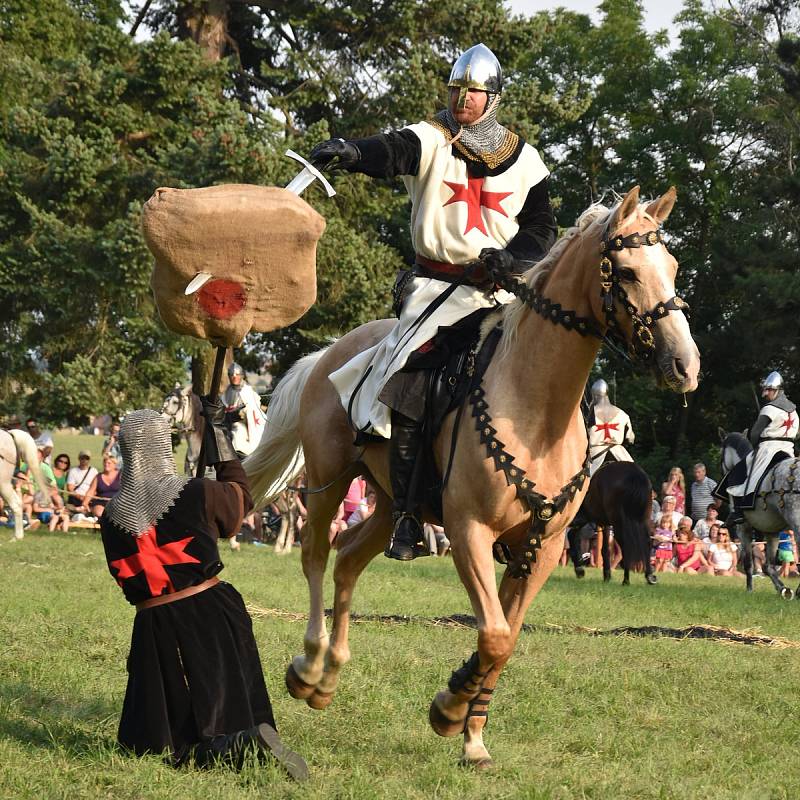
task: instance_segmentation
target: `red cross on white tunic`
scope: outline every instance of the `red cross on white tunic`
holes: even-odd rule
[[[788,435],[794,425],[794,421],[792,418],[792,414],[793,413],[789,412],[785,421],[780,425],[786,429],[786,434]]]
[[[604,423],[602,424],[598,424],[595,426],[597,431],[602,430],[604,434],[604,440],[612,440],[612,436],[610,434],[610,430],[618,431],[618,423]]]
[[[484,178],[478,178],[468,177],[466,185],[445,181],[444,182],[454,193],[444,206],[464,201],[467,205],[468,218],[464,234],[475,228],[488,237],[488,234],[482,216],[482,207],[498,212],[507,217],[505,210],[500,206],[500,202],[513,193],[511,192],[490,192],[483,189]]]
[[[118,570],[117,581],[121,586],[123,581],[143,572],[152,596],[158,596],[175,590],[164,566],[186,563],[200,563],[199,559],[185,553],[185,547],[193,540],[192,536],[158,546],[155,528],[151,526],[146,532],[136,538],[137,552],[125,558],[109,562],[110,567]]]

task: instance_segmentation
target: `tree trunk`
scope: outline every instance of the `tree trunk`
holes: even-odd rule
[[[176,13],[180,38],[193,40],[202,50],[205,56],[209,61],[216,62],[224,57],[228,42],[227,26],[228,22],[228,0],[186,0],[179,3]]]

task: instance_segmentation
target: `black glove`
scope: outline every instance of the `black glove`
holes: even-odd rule
[[[207,396],[202,396],[201,402],[206,423],[203,438],[206,464],[210,466],[227,461],[233,461],[237,459],[229,431],[225,425],[226,409],[220,400],[213,401]]]
[[[349,169],[357,164],[361,158],[361,153],[356,145],[341,139],[330,139],[315,146],[310,153],[309,160],[317,168],[325,167],[329,170]]]
[[[494,283],[501,284],[514,272],[515,258],[508,250],[492,248],[484,248],[479,255],[480,260],[486,268],[489,279]]]
[[[245,416],[243,412],[246,408],[245,404],[240,404],[239,406],[225,411],[224,418],[224,425],[227,431],[232,431],[233,425],[236,423],[244,420]]]

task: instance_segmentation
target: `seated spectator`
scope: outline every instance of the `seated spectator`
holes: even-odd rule
[[[713,569],[705,558],[701,541],[695,536],[688,525],[681,525],[676,533],[675,553],[678,573],[713,573]]]
[[[57,527],[68,533],[70,519],[60,492],[56,475],[53,468],[44,461],[46,447],[40,444],[37,448],[40,461],[40,469],[44,478],[48,482],[50,489],[48,493],[50,502],[49,504],[43,502],[41,491],[37,491],[34,498],[32,511],[43,524],[47,524],[50,532],[55,531]]]
[[[110,455],[116,459],[117,469],[121,472],[123,467],[121,450],[118,441],[120,426],[120,422],[111,422],[109,437],[104,442],[102,452],[103,457]]]
[[[736,569],[738,557],[738,551],[736,547],[730,539],[730,534],[728,528],[723,526],[719,528],[718,537],[718,541],[709,545],[708,552],[708,561],[713,569],[713,574],[719,576],[734,576],[739,574]]]
[[[94,477],[79,509],[81,513],[89,514],[99,519],[102,515],[109,500],[119,492],[121,475],[115,457],[107,455],[103,459],[103,471]]]
[[[450,542],[446,535],[442,526],[431,523],[425,523],[423,527],[423,540],[432,556],[442,556],[446,555],[450,548]]]
[[[365,498],[367,486],[364,478],[360,476],[352,481],[344,498],[343,502],[345,519],[349,519],[358,509]]]
[[[797,571],[791,569],[798,561],[797,556],[795,538],[793,530],[786,530],[779,533],[779,542],[777,554],[778,565],[780,566],[779,577],[784,578],[788,577],[793,574],[797,575]]]
[[[69,457],[66,453],[61,453],[56,456],[53,463],[52,472],[62,500],[66,498],[66,486],[67,476],[71,466],[71,462]]]
[[[85,449],[79,452],[79,465],[70,469],[67,475],[66,486],[68,494],[67,505],[70,510],[78,511],[83,505],[84,499],[98,471],[90,465],[91,453]]]
[[[655,572],[670,572],[674,571],[672,564],[673,553],[674,527],[672,515],[669,513],[663,513],[659,525],[656,529],[653,538],[656,544],[655,559]]]
[[[351,527],[369,518],[374,512],[376,504],[376,493],[374,489],[369,488],[364,499],[359,504],[355,511],[347,518],[347,526]]]
[[[695,535],[701,540],[706,539],[711,525],[717,521],[718,515],[718,509],[715,503],[709,503],[706,508],[705,517],[696,521],[694,528]]]
[[[336,513],[331,523],[329,533],[329,540],[332,547],[336,548],[338,537],[348,526],[344,516],[344,506],[342,502],[338,508]]]
[[[707,476],[706,466],[702,463],[697,463],[694,467],[694,480],[690,487],[688,502],[689,506],[687,510],[692,519],[696,522],[704,517],[710,504],[718,506],[720,501],[714,501],[713,492],[718,483]]]
[[[51,434],[47,431],[43,431],[39,428],[38,424],[34,418],[29,418],[26,422],[26,430],[32,436],[37,446],[42,446],[44,449],[44,459],[46,463],[50,464],[51,454],[53,450],[54,444]]]
[[[684,515],[680,512],[675,510],[676,502],[675,497],[671,495],[668,495],[663,498],[662,505],[662,519],[664,514],[670,515],[672,522],[672,529],[674,532]]]
[[[684,476],[681,468],[676,466],[671,469],[667,480],[662,485],[662,497],[665,501],[668,496],[672,496],[675,500],[675,511],[684,514],[685,510],[686,489]]]

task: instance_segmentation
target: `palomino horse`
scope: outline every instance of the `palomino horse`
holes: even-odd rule
[[[584,568],[580,559],[578,535],[581,524],[592,522],[598,526],[598,535],[602,537],[601,553],[603,565],[603,577],[606,582],[611,581],[611,572],[609,550],[609,527],[613,527],[614,535],[621,548],[624,572],[623,585],[629,585],[629,572],[631,567],[643,563],[647,582],[652,584],[658,581],[652,570],[650,559],[650,531],[648,523],[651,512],[651,482],[644,470],[632,462],[616,462],[606,461],[593,475],[577,516],[569,530],[570,553],[576,574],[580,578],[584,577]]]
[[[521,297],[501,310],[502,338],[487,371],[467,396],[473,424],[462,423],[455,432],[455,448],[443,500],[443,522],[451,542],[453,560],[470,599],[478,625],[477,650],[434,699],[428,715],[435,732],[446,737],[465,733],[463,762],[482,767],[492,763],[482,737],[490,695],[514,647],[528,607],[560,558],[565,528],[578,509],[587,468],[587,438],[579,401],[603,336],[611,329],[617,341],[647,357],[673,391],[695,390],[700,359],[688,325],[673,287],[678,264],[662,244],[659,226],[675,204],[674,188],[645,208],[638,203],[637,186],[614,209],[592,206],[543,260],[510,287]],[[299,360],[272,395],[266,432],[258,448],[244,463],[257,505],[265,505],[306,465],[309,495],[301,562],[310,590],[310,615],[304,639],[304,654],[294,657],[287,671],[289,693],[319,710],[330,703],[350,653],[348,642],[349,615],[355,582],[366,565],[385,548],[392,527],[387,443],[357,447],[340,399],[328,376],[360,351],[380,341],[395,323],[384,319],[359,327],[326,349]],[[353,477],[367,474],[378,493],[374,515],[343,534],[334,569],[335,586],[332,636],[326,630],[322,582],[330,550],[329,525]],[[456,414],[452,413],[433,444],[439,473],[448,464]],[[496,541],[508,545],[513,556],[497,590],[492,551]]]
[[[737,525],[737,532],[743,547],[743,565],[745,570],[747,591],[753,592],[752,531],[758,531],[766,536],[765,569],[775,588],[784,599],[792,599],[794,592],[782,582],[775,568],[780,532],[789,529],[796,532],[800,526],[800,458],[795,457],[782,460],[766,474],[756,499],[755,508],[744,512],[746,523]],[[743,434],[735,432],[725,434],[721,432],[721,463],[723,473],[727,473],[741,460],[747,457],[753,448],[750,442]]]
[[[20,460],[25,461],[43,497],[43,505],[50,505],[50,486],[45,480],[40,468],[37,447],[33,438],[24,430],[6,430],[0,429],[0,493],[7,507],[14,512],[14,539],[21,540],[24,536],[24,530],[22,501],[13,486],[12,480]]]
[[[201,403],[199,397],[192,391],[191,387],[183,388],[178,384],[170,394],[166,396],[160,412],[168,418],[172,427],[176,429],[178,433],[186,439],[187,447],[184,465],[185,475],[194,477],[201,448],[204,421]]]

